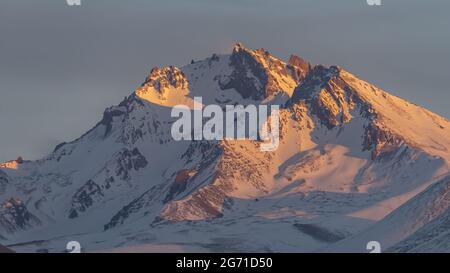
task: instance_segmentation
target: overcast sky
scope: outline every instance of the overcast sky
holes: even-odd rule
[[[450,0],[383,0],[383,7],[369,7],[364,0],[248,0],[82,0],[82,7],[68,7],[65,0],[0,0],[0,161],[15,159],[19,155],[31,160],[49,154],[56,144],[76,138],[92,127],[100,118],[105,108],[118,103],[142,82],[153,66],[182,65],[193,59],[205,58],[214,53],[227,53],[237,40],[252,48],[264,47],[277,57],[286,58],[293,52],[314,63],[337,64],[392,93],[424,106],[446,117],[450,117],[450,89],[449,85],[450,49]]]

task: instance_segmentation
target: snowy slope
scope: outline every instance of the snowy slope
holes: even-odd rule
[[[448,246],[449,241],[445,239],[448,232],[448,215],[450,211],[450,177],[448,176],[440,179],[413,198],[405,203],[386,217],[366,230],[334,245],[324,251],[351,252],[363,252],[368,239],[380,242],[383,251],[394,252],[403,252],[416,251],[423,252],[427,251],[446,252],[450,250],[445,246]]]
[[[431,222],[406,239],[397,244],[390,248],[386,251],[393,252],[399,252],[403,253],[407,252],[416,253],[448,253],[450,248],[449,239],[449,214],[448,209],[444,214],[437,219]]]
[[[64,251],[66,241],[77,238],[88,251],[119,249],[142,244],[153,250],[159,246],[177,246],[184,251],[318,251],[366,229],[424,190],[449,171],[450,127],[449,121],[363,81],[339,67],[314,66],[294,55],[286,62],[271,55],[264,49],[251,50],[238,43],[230,55],[217,55],[180,67],[154,68],[141,86],[117,106],[109,107],[97,125],[78,139],[58,145],[50,155],[37,161],[16,160],[0,165],[0,236],[0,242],[19,251],[36,251],[43,248],[57,252]],[[280,145],[276,151],[262,153],[259,140],[174,141],[169,131],[175,119],[169,115],[173,106],[183,104],[193,108],[193,97],[202,96],[204,105],[263,104],[281,104],[280,119]]]

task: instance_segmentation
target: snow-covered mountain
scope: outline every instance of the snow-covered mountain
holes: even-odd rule
[[[170,248],[180,251],[336,251],[366,251],[366,242],[377,240],[396,250],[410,250],[407,242],[423,240],[426,229],[439,230],[445,225],[447,206],[440,190],[433,190],[450,171],[450,122],[427,110],[390,94],[358,78],[340,67],[313,65],[294,54],[286,63],[262,49],[251,50],[238,43],[229,55],[217,55],[180,67],[154,68],[139,88],[118,105],[108,108],[97,125],[78,139],[58,145],[50,155],[37,161],[16,160],[0,164],[0,242],[18,251],[64,251],[67,241],[78,240],[86,251],[121,249],[133,252],[134,246],[151,251]],[[192,108],[194,97],[202,97],[204,105],[245,105],[254,104],[280,105],[280,143],[277,150],[269,152],[261,151],[259,140],[175,141],[171,135],[171,126],[176,119],[171,117],[171,108],[180,103]],[[447,251],[440,241],[438,251]],[[432,202],[439,202],[439,211],[434,207]]]

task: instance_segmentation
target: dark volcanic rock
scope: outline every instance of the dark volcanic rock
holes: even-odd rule
[[[342,69],[335,66],[327,67],[319,65],[314,67],[302,83],[296,88],[292,97],[288,103],[288,105],[296,104],[300,102],[308,103],[311,113],[318,117],[321,123],[330,129],[348,122],[351,118],[350,112],[355,109],[359,109],[363,116],[370,117],[370,105],[364,102],[359,96],[356,91],[351,88],[340,75]]]
[[[158,92],[162,93],[166,88],[173,87],[176,89],[186,89],[188,86],[188,82],[183,72],[178,68],[174,66],[170,66],[162,68],[155,67],[152,69],[150,74],[142,86],[151,86],[155,88]]]
[[[392,152],[397,150],[403,142],[401,138],[390,132],[385,129],[378,127],[375,123],[370,123],[366,128],[363,145],[363,150],[368,151],[372,151],[372,159],[375,159],[381,156],[386,155]]]
[[[126,109],[125,109],[122,107],[113,107],[108,109],[104,112],[103,117],[101,123],[102,124],[106,127],[104,135],[104,137],[108,136],[112,129],[112,124],[114,117],[118,117],[123,115],[126,114]]]
[[[6,173],[5,173],[0,170],[0,195],[5,190],[6,186],[9,182],[9,178]]]
[[[132,149],[134,150],[123,149],[119,154],[117,160],[116,175],[120,177],[120,178],[127,181],[130,177],[129,171],[133,170],[138,171],[138,170],[147,166],[148,162],[145,157],[141,154],[137,148]]]
[[[252,50],[248,49],[237,43],[230,58],[230,64],[234,69],[229,78],[225,81],[218,81],[222,90],[234,89],[242,95],[245,99],[250,98],[256,100],[261,100],[281,91],[288,91],[281,88],[277,78],[281,76],[291,78],[297,83],[305,78],[310,69],[309,64],[299,57],[291,57],[291,64],[286,64],[273,57],[264,49]]]
[[[287,66],[291,71],[291,73],[294,79],[298,82],[304,80],[311,69],[311,64],[306,61],[300,57],[296,55],[291,55]]]
[[[69,218],[73,219],[77,217],[80,212],[84,212],[90,207],[97,201],[103,197],[103,193],[100,186],[93,181],[94,180],[89,180],[76,192],[72,198],[72,207],[69,213]]]
[[[0,230],[4,230],[8,233],[13,233],[17,231],[24,230],[34,227],[41,224],[41,221],[34,215],[29,212],[26,206],[20,199],[16,198],[12,198],[0,205]]]
[[[233,88],[241,94],[243,98],[251,98],[256,100],[264,98],[264,88],[268,83],[268,76],[264,68],[253,56],[249,51],[238,45],[234,50],[230,60],[231,61],[230,65],[234,68],[234,70],[230,78],[229,82],[221,85],[221,89],[225,90]],[[256,78],[249,77],[247,71],[249,70]]]

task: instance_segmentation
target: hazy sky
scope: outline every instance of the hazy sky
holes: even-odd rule
[[[364,0],[124,0],[82,0],[82,7],[68,7],[65,0],[0,0],[0,161],[14,159],[20,155],[28,159],[36,159],[49,153],[57,143],[75,139],[99,121],[105,108],[118,103],[142,82],[153,66],[182,65],[193,59],[205,58],[215,52],[222,53],[228,52],[237,40],[252,48],[264,47],[277,57],[286,58],[293,52],[314,63],[337,64],[392,93],[424,106],[446,117],[450,117],[450,89],[449,85],[450,55],[450,0],[383,0],[383,7],[369,7]]]

